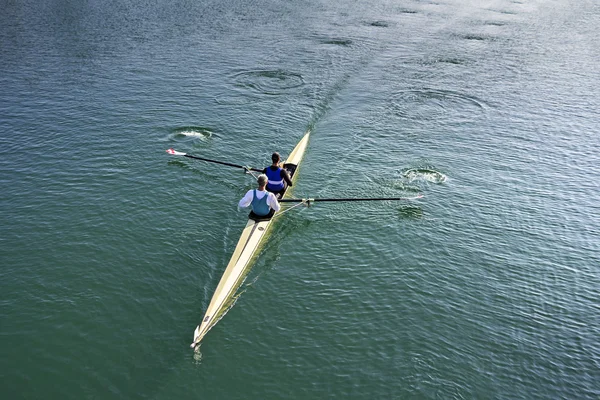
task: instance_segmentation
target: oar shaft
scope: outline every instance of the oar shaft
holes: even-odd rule
[[[253,168],[249,168],[245,166],[226,162],[215,160],[208,159],[200,157],[187,154],[183,156],[190,158],[207,162],[209,162],[218,164],[237,168],[246,169],[257,172],[261,172],[264,170]]]
[[[387,201],[406,200],[410,200],[417,199],[422,197],[422,195],[410,198],[406,197],[384,197],[362,198],[320,198],[298,199],[282,199],[278,201],[283,203],[290,202],[290,203],[297,202],[347,202],[370,201]]]
[[[317,199],[313,199],[313,201],[317,202],[343,202],[364,201],[384,201],[391,200],[389,201],[396,200],[406,200],[409,198],[403,197],[394,197],[392,198],[329,198]]]

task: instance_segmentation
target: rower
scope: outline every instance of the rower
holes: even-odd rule
[[[292,186],[292,181],[287,170],[281,167],[280,162],[280,154],[276,152],[272,154],[272,165],[264,169],[263,172],[268,178],[268,182],[266,188],[270,192],[274,193],[279,200],[283,195],[287,186]]]
[[[271,218],[275,211],[280,211],[280,205],[275,195],[271,192],[266,191],[266,187],[268,180],[267,176],[263,174],[260,174],[257,179],[258,188],[256,189],[249,190],[243,198],[239,202],[238,207],[245,208],[251,205],[253,210],[250,214],[250,218],[255,219],[266,219]]]

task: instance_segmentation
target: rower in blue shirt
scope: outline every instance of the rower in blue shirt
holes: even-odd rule
[[[280,162],[281,159],[279,153],[276,152],[272,154],[272,165],[264,169],[263,172],[268,178],[268,182],[266,188],[270,192],[274,193],[277,197],[277,198],[281,198],[287,186],[292,186],[292,181],[290,177],[288,172],[283,168]]]

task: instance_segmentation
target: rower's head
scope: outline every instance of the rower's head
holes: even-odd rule
[[[274,152],[272,155],[272,160],[273,164],[279,164],[281,158],[278,152]]]
[[[257,181],[259,189],[264,190],[265,187],[268,181],[268,179],[266,175],[264,174],[262,174],[258,176]]]

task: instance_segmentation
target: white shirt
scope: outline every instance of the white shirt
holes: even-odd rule
[[[257,197],[260,201],[265,195],[268,195],[267,199],[267,203],[273,210],[278,211],[280,210],[280,205],[276,197],[273,193],[256,189],[257,193]],[[238,206],[244,208],[250,206],[254,196],[254,190],[249,190],[245,195],[239,202]]]

